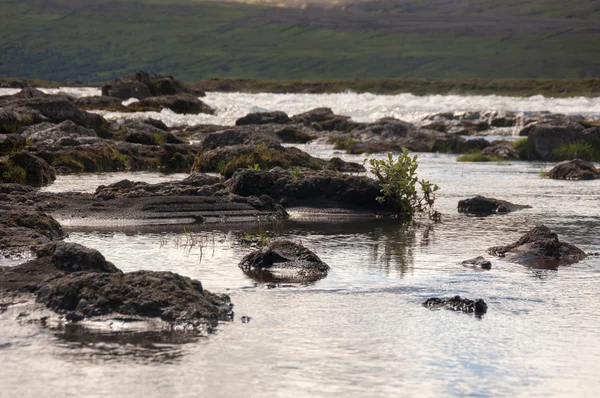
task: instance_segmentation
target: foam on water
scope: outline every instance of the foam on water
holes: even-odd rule
[[[485,111],[489,110],[523,112],[536,112],[547,111],[555,113],[578,114],[600,118],[600,97],[589,98],[583,97],[559,98],[548,98],[540,95],[528,97],[512,97],[492,95],[482,96],[440,95],[417,96],[409,93],[394,95],[379,95],[367,93],[359,94],[350,92],[331,94],[313,94],[225,93],[209,92],[202,100],[217,110],[217,115],[180,115],[166,109],[161,112],[141,112],[132,114],[98,111],[98,113],[111,120],[126,119],[141,119],[150,117],[162,120],[166,125],[171,126],[204,124],[233,125],[237,119],[251,112],[282,111],[290,115],[301,113],[319,107],[330,107],[335,113],[352,117],[354,121],[371,122],[384,117],[393,117],[412,122],[420,121],[427,114],[441,112]],[[99,88],[76,88],[62,87],[58,89],[41,89],[47,93],[65,93],[76,97],[101,95]],[[0,89],[0,95],[16,94],[20,89]],[[135,100],[123,101],[127,105]]]

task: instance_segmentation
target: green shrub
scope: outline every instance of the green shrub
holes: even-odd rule
[[[368,160],[371,167],[370,171],[376,176],[380,183],[382,196],[376,197],[381,204],[388,203],[392,205],[397,213],[398,218],[407,221],[412,220],[415,214],[427,211],[430,217],[437,220],[440,218],[440,213],[436,211],[433,207],[435,200],[435,193],[440,187],[425,180],[418,180],[416,175],[417,163],[417,155],[411,157],[406,149],[398,157],[396,161],[394,161],[392,154],[388,152],[388,158],[384,160],[372,159]],[[416,188],[419,186],[421,192]]]
[[[11,183],[25,184],[27,180],[27,175],[26,170],[10,161],[6,161],[4,162],[0,162],[0,182]]]

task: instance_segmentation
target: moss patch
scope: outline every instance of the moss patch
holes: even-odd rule
[[[0,163],[0,181],[7,183],[12,183],[25,184],[27,180],[27,174],[26,170],[19,166],[8,160]]]

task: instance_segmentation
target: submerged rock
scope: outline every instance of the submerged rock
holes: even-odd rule
[[[586,253],[573,245],[559,241],[557,235],[544,225],[541,225],[534,228],[521,237],[518,241],[506,246],[496,246],[488,249],[488,253],[495,256],[507,258],[507,260],[523,264],[534,268],[555,269],[560,265],[566,265],[578,262],[586,257]]]
[[[299,282],[304,283],[313,282],[326,276],[329,268],[316,254],[301,245],[285,240],[273,241],[265,248],[255,251],[245,256],[242,260],[239,265],[246,275],[257,281],[262,282],[280,283],[283,282]]]
[[[477,315],[482,315],[486,313],[488,307],[484,300],[480,299],[475,300],[463,299],[458,295],[449,299],[436,298],[436,297],[427,299],[422,305],[431,309],[446,308],[455,311],[459,311],[467,313],[474,313]]]
[[[506,201],[493,198],[489,198],[478,195],[472,198],[461,200],[458,203],[458,212],[481,216],[485,216],[493,214],[503,214],[531,207],[527,205],[519,205]]]
[[[552,179],[575,180],[591,180],[600,178],[600,171],[595,167],[593,163],[579,159],[573,159],[575,160],[564,161],[558,164],[549,171],[548,176]]]
[[[493,267],[490,261],[481,256],[478,256],[478,257],[471,259],[463,261],[462,264],[463,266],[478,269],[482,269],[489,270]]]

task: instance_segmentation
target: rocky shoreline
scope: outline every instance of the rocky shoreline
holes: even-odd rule
[[[600,121],[546,113],[524,116],[506,112],[479,112],[432,114],[416,125],[388,117],[372,123],[358,123],[325,107],[290,116],[282,112],[251,113],[239,119],[234,126],[201,125],[169,128],[158,120],[110,121],[88,111],[101,109],[128,112],[169,109],[177,113],[215,113],[213,109],[199,100],[204,93],[186,86],[169,76],[153,76],[141,72],[132,77],[116,80],[102,87],[103,97],[72,98],[66,95],[49,95],[28,87],[14,95],[0,98],[0,255],[6,258],[30,260],[14,267],[0,267],[0,309],[19,300],[32,299],[67,323],[99,318],[158,319],[170,327],[189,329],[216,326],[219,320],[232,319],[230,298],[206,292],[199,281],[168,272],[139,271],[125,274],[94,250],[62,241],[66,235],[58,221],[74,224],[96,220],[110,223],[119,220],[196,223],[287,219],[287,209],[298,207],[374,217],[394,214],[389,202],[377,200],[383,190],[380,182],[366,175],[364,165],[335,158],[324,160],[282,143],[326,142],[350,153],[396,152],[405,149],[417,152],[477,153],[496,159],[557,160],[568,158],[549,173],[550,178],[589,180],[600,176],[593,164],[573,157],[573,152],[596,160],[600,150]],[[261,283],[311,283],[327,276],[328,267],[315,253],[293,242],[277,241],[245,257],[239,266],[246,275]],[[582,260],[587,255],[574,246],[563,243],[547,227],[539,226],[511,245],[490,248],[488,253],[536,268],[552,268]],[[141,170],[191,173],[185,180],[154,184],[125,180],[97,188],[94,193],[46,193],[38,190],[63,174]],[[458,212],[481,216],[505,213],[529,207],[497,199],[479,196],[458,202]],[[445,308],[481,315],[487,311],[487,304],[480,299],[474,301],[457,297],[450,299],[432,298],[423,304],[429,308]],[[480,137],[500,132],[516,128],[525,139],[516,145],[506,141],[490,141]],[[491,270],[491,263],[481,257],[462,263],[470,268]],[[138,102],[122,105],[129,98],[136,98]]]

